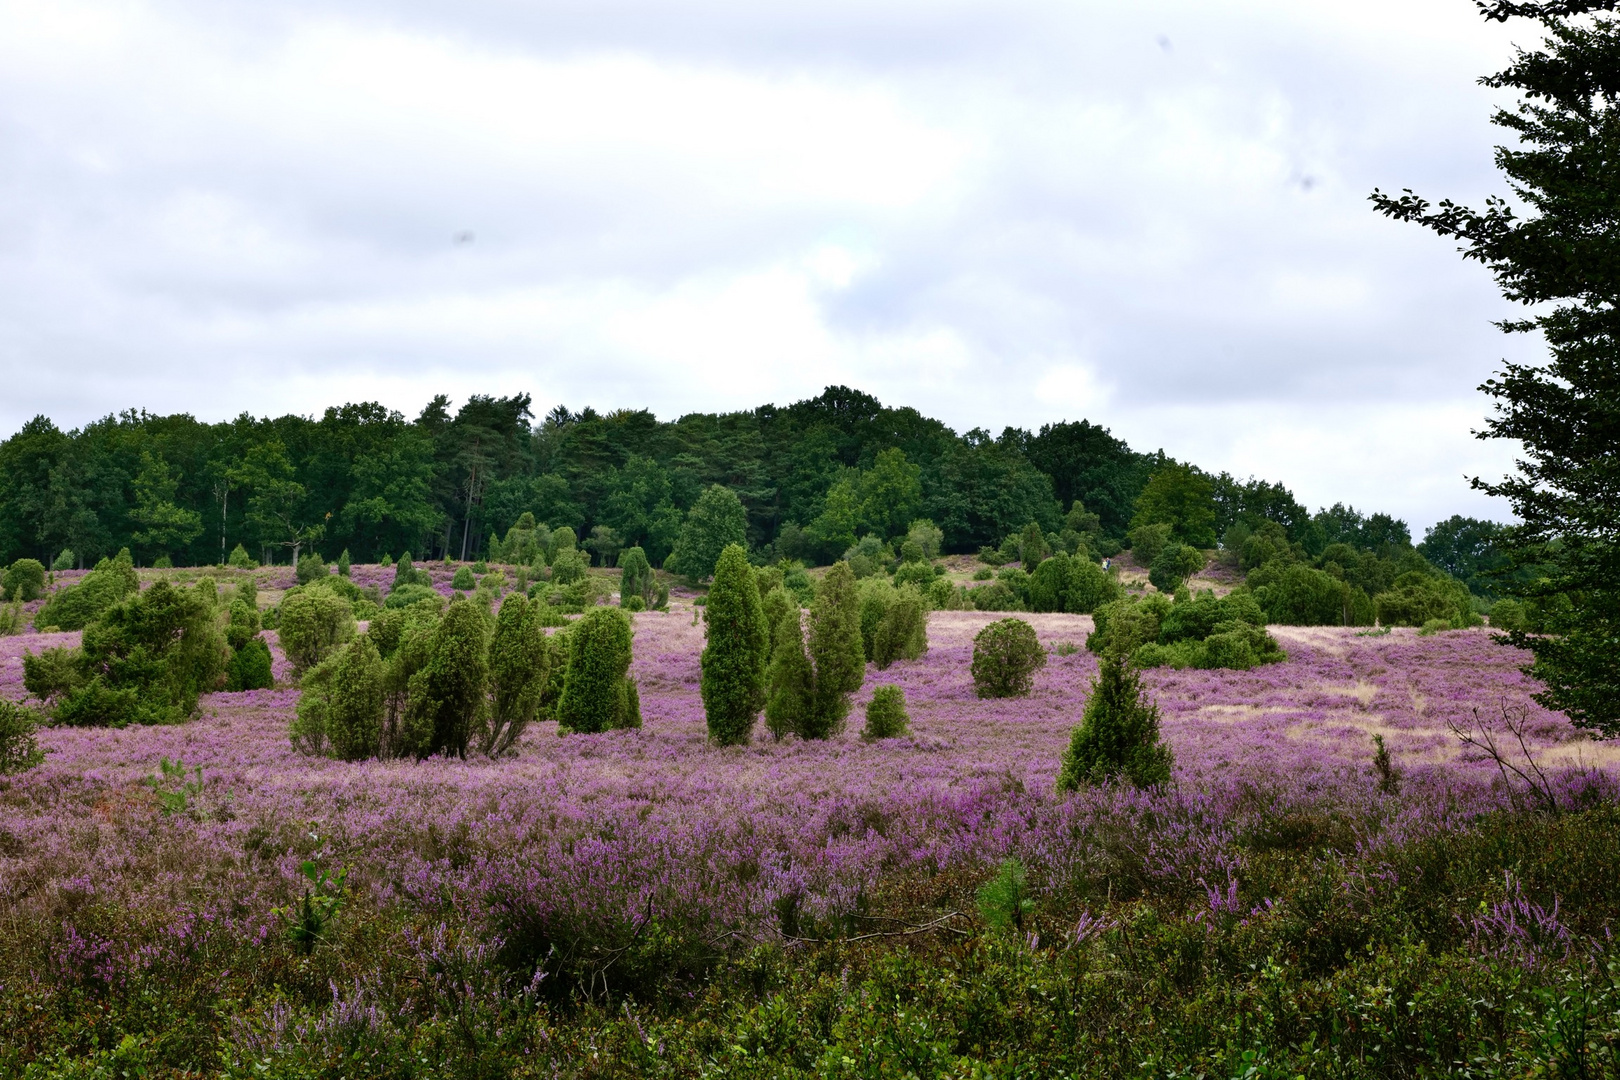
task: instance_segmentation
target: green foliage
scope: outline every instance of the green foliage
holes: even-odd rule
[[[892,598],[880,617],[872,638],[871,659],[879,670],[885,669],[898,660],[916,660],[926,653],[928,647],[927,634],[927,603],[915,585],[908,584],[890,591]],[[863,604],[863,630],[865,612]]]
[[[317,552],[312,552],[299,558],[296,567],[295,574],[298,584],[305,585],[318,581],[330,576],[328,568]]]
[[[56,627],[62,630],[79,630],[86,627],[101,614],[139,589],[139,581],[128,552],[124,549],[113,559],[104,559],[79,583],[62,587],[52,594],[36,613],[34,621],[37,627]]]
[[[391,554],[385,551],[382,555],[378,565],[383,568],[388,568],[393,566],[394,562]]]
[[[1456,579],[1414,571],[1399,576],[1390,589],[1374,598],[1379,621],[1385,625],[1420,626],[1434,620],[1441,620],[1450,628],[1460,628],[1479,624],[1482,620],[1473,612],[1471,598],[1467,587]]]
[[[1027,524],[1019,535],[1018,544],[1020,560],[1026,573],[1033,573],[1036,568],[1051,552],[1039,524],[1032,521]]]
[[[906,541],[915,545],[920,554],[920,558],[926,561],[932,561],[940,555],[944,534],[929,518],[919,518],[912,521],[907,528]]]
[[[704,491],[690,510],[682,527],[671,557],[675,570],[695,584],[712,576],[721,554],[728,545],[746,546],[747,540],[747,513],[736,493],[724,485],[714,484]]]
[[[411,745],[405,749],[421,760],[439,753],[465,758],[470,738],[484,724],[488,670],[488,628],[484,612],[466,597],[454,597],[432,634],[423,664],[409,678],[404,728],[411,733]]]
[[[201,766],[195,767],[189,779],[186,768],[180,760],[172,761],[165,755],[160,759],[159,772],[154,776],[146,778],[144,782],[152,788],[158,800],[161,812],[165,817],[193,812],[197,809],[193,801],[199,798],[206,787]]]
[[[1143,527],[1161,524],[1170,526],[1170,539],[1201,549],[1213,548],[1216,543],[1217,508],[1214,500],[1215,488],[1213,480],[1196,467],[1167,460],[1154,470],[1137,499],[1132,519],[1133,547],[1135,552],[1134,531]],[[1148,556],[1145,564],[1151,564],[1154,556]]]
[[[560,732],[592,733],[640,726],[639,702],[628,672],[632,656],[630,620],[618,608],[598,607],[585,614],[568,632],[566,665],[560,699],[556,705]]]
[[[1025,620],[1007,618],[987,625],[975,636],[971,671],[977,695],[982,698],[1025,696],[1032,690],[1034,673],[1046,664],[1046,653],[1041,647],[1034,629]]]
[[[982,586],[969,590],[967,594],[974,610],[994,612],[1019,611],[1024,609],[1024,605],[1015,591],[1002,581],[997,581],[988,586]]]
[[[1521,578],[1504,589],[1513,598],[1543,602],[1563,595],[1568,609],[1541,634],[1513,633],[1511,641],[1535,655],[1529,673],[1544,684],[1537,701],[1609,736],[1620,732],[1620,673],[1613,659],[1620,636],[1620,538],[1613,523],[1620,492],[1614,449],[1620,442],[1620,368],[1613,297],[1619,293],[1608,218],[1614,201],[1617,134],[1612,83],[1620,58],[1620,28],[1610,3],[1496,3],[1479,5],[1487,19],[1529,18],[1544,32],[1541,48],[1520,48],[1508,68],[1481,81],[1490,87],[1521,94],[1516,108],[1498,108],[1492,121],[1511,133],[1511,142],[1495,153],[1512,197],[1489,199],[1481,212],[1444,200],[1436,207],[1409,191],[1396,198],[1375,191],[1371,199],[1381,213],[1463,241],[1462,255],[1489,267],[1507,299],[1526,305],[1533,317],[1498,323],[1505,332],[1541,334],[1551,354],[1544,363],[1510,363],[1480,388],[1496,402],[1481,437],[1510,440],[1518,471],[1496,483],[1474,479],[1474,487],[1509,501],[1520,524],[1502,534],[1500,552]],[[1409,621],[1429,601],[1408,588],[1390,609]]]
[[[869,661],[875,654],[875,642],[878,626],[896,598],[897,592],[891,583],[880,577],[858,581],[857,589],[859,604],[861,636],[863,657]]]
[[[477,586],[473,571],[468,565],[461,565],[455,572],[452,578],[451,588],[462,591],[471,591]]]
[[[1079,726],[1074,730],[1069,747],[1064,754],[1057,784],[1059,791],[1072,791],[1084,785],[1124,780],[1139,788],[1169,783],[1172,761],[1171,750],[1159,740],[1159,710],[1143,694],[1138,676],[1119,656],[1104,656]]]
[[[915,560],[904,562],[896,569],[892,583],[897,587],[909,584],[914,585],[926,592],[932,585],[939,572],[935,566],[925,561]]]
[[[1173,543],[1166,545],[1153,560],[1150,568],[1149,582],[1162,593],[1174,593],[1186,579],[1202,570],[1206,563],[1205,555],[1197,549],[1183,544]]]
[[[486,724],[480,733],[479,750],[489,756],[497,758],[512,748],[527,726],[536,719],[545,687],[550,678],[551,667],[557,658],[543,627],[539,605],[531,604],[521,592],[513,592],[502,603],[489,649],[489,683],[490,699]]]
[[[107,609],[84,632],[81,648],[32,662],[25,658],[25,684],[38,696],[55,698],[54,719],[75,726],[123,726],[129,723],[176,723],[193,714],[200,694],[220,687],[230,653],[216,622],[215,610],[201,594],[160,581],[147,590]]]
[[[21,602],[0,607],[0,637],[17,635],[23,632],[27,622],[23,612]]]
[[[863,739],[872,740],[896,737],[908,733],[909,722],[904,693],[901,687],[893,685],[884,685],[876,688],[865,710],[865,724],[862,734]]]
[[[284,920],[286,938],[304,955],[312,953],[316,946],[329,939],[333,926],[346,903],[346,884],[347,868],[341,868],[334,872],[322,868],[313,860],[306,860],[300,864],[300,872],[306,882],[301,900],[293,905],[273,909],[271,914]]]
[[[1120,590],[1116,580],[1088,559],[1074,557],[1060,551],[1041,563],[1030,577],[1027,588],[1029,610],[1039,612],[1092,613],[1103,605],[1118,598]]]
[[[548,539],[546,550],[546,560],[549,566],[561,552],[577,550],[578,542],[577,534],[573,528],[565,525],[552,532]]]
[[[1172,528],[1168,523],[1155,523],[1138,526],[1132,529],[1128,535],[1130,540],[1133,560],[1140,566],[1149,567],[1171,540]]]
[[[44,754],[38,747],[35,733],[41,721],[39,714],[34,710],[12,701],[0,699],[0,775],[11,775],[23,772],[36,766],[44,760]]]
[[[817,592],[810,611],[809,656],[813,666],[814,676],[810,714],[800,735],[809,738],[825,738],[841,730],[849,711],[849,698],[864,682],[866,658],[862,641],[860,601],[853,573],[847,562],[839,562],[829,569]]]
[[[338,574],[345,578],[349,578],[352,565],[349,550],[346,546],[341,552],[336,564]]]
[[[977,906],[981,916],[992,929],[1022,931],[1025,920],[1034,912],[1035,904],[1028,887],[1025,868],[1017,858],[1008,858],[1002,862],[996,874],[983,884],[976,893]]]
[[[23,557],[12,563],[0,581],[0,598],[7,602],[30,602],[39,598],[45,586],[45,568],[38,560]]]
[[[273,658],[268,646],[262,638],[255,636],[238,648],[233,649],[228,664],[225,689],[229,691],[243,691],[272,688],[274,684]]]
[[[729,544],[719,556],[705,609],[706,645],[701,658],[701,688],[710,739],[723,746],[747,742],[757,716],[766,703],[765,672],[770,659],[771,628],[766,624],[754,575],[742,546]]]
[[[242,544],[238,543],[232,550],[227,561],[228,566],[236,569],[249,570],[254,570],[258,568],[258,562],[252,558]]]
[[[608,567],[614,566],[624,545],[623,538],[610,525],[598,524],[591,529],[591,539],[585,542],[585,546],[595,557],[597,566]]]
[[[391,610],[403,609],[425,602],[437,609],[442,608],[445,602],[443,596],[430,586],[413,582],[409,584],[396,586],[389,591],[384,603],[384,607]]]
[[[780,603],[768,605],[767,611],[774,611],[772,658],[767,677],[766,726],[775,739],[779,739],[792,732],[808,738],[818,729],[814,709],[816,704],[814,671],[806,651],[800,608],[784,600]],[[774,590],[766,599],[777,597],[784,590]]]
[[[294,746],[306,753],[323,754],[352,762],[380,755],[385,706],[384,663],[370,635],[362,635],[305,674],[301,683],[302,691],[290,732]]]
[[[357,629],[350,601],[330,589],[317,585],[289,590],[279,608],[278,633],[282,649],[297,676],[311,669],[353,638]]]
[[[632,546],[619,557],[620,579],[619,593],[621,606],[628,606],[631,599],[639,599],[645,608],[656,600],[657,594],[653,571],[644,551],[640,546]]]
[[[1264,611],[1268,622],[1286,625],[1366,625],[1371,623],[1370,605],[1364,594],[1354,587],[1324,571],[1313,569],[1301,563],[1286,562],[1278,558],[1250,572],[1247,579],[1256,599]]]
[[[849,547],[843,554],[842,559],[848,563],[857,580],[865,579],[887,571],[894,560],[888,545],[879,537],[874,534],[867,534],[857,543]]]
[[[551,563],[551,581],[553,585],[567,586],[586,580],[587,576],[587,562],[583,553],[570,546],[558,550]]]
[[[76,561],[76,554],[70,548],[63,548],[52,562],[50,569],[54,572],[60,572],[74,569]]]
[[[1140,645],[1160,640],[1161,624],[1172,612],[1172,602],[1161,594],[1150,594],[1139,597],[1125,597],[1098,608],[1094,615],[1094,629],[1086,641],[1087,650],[1104,655],[1130,656]]]
[[[414,567],[410,551],[405,551],[395,566],[395,572],[390,592],[411,585],[419,585],[425,587],[432,587],[432,578],[430,573],[424,570],[419,570]]]

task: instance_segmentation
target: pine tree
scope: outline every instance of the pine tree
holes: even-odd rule
[[[1500,541],[1513,562],[1501,576],[1506,594],[1541,606],[1548,614],[1546,633],[1511,632],[1509,639],[1535,656],[1527,672],[1546,685],[1536,700],[1605,735],[1620,734],[1620,535],[1614,511],[1620,504],[1620,471],[1614,466],[1620,431],[1620,265],[1613,257],[1615,223],[1620,214],[1620,27],[1612,0],[1539,3],[1498,0],[1478,5],[1486,19],[1531,18],[1548,32],[1542,49],[1522,50],[1508,69],[1480,81],[1489,88],[1518,90],[1524,97],[1514,110],[1498,109],[1492,121],[1515,135],[1518,147],[1497,147],[1496,159],[1527,218],[1501,198],[1489,198],[1482,213],[1444,200],[1437,207],[1409,192],[1393,198],[1375,190],[1371,198],[1379,212],[1463,241],[1463,256],[1489,267],[1507,299],[1538,307],[1533,318],[1498,324],[1509,333],[1540,332],[1551,352],[1545,364],[1509,364],[1479,389],[1496,399],[1496,411],[1478,437],[1510,439],[1521,451],[1518,474],[1494,483],[1474,478],[1475,488],[1508,499],[1521,524],[1506,530]]]
[[[854,575],[847,561],[840,561],[831,568],[823,579],[811,608],[809,653],[814,666],[814,681],[810,714],[801,734],[809,738],[825,738],[841,729],[850,708],[850,695],[860,688],[864,680],[866,660],[861,636],[860,603]]]
[[[1160,742],[1158,707],[1144,699],[1138,675],[1120,656],[1104,656],[1080,725],[1073,732],[1070,745],[1064,755],[1058,781],[1058,790],[1073,790],[1083,785],[1123,779],[1140,788],[1168,783],[1172,762],[1171,750]]]
[[[733,543],[724,548],[717,561],[705,611],[707,644],[702,654],[702,693],[710,738],[721,746],[747,742],[758,714],[766,703],[765,676],[769,659],[770,633],[764,618],[754,574],[742,547]]]

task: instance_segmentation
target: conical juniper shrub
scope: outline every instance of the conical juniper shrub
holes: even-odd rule
[[[897,660],[916,660],[927,652],[927,607],[917,586],[908,584],[896,590],[894,601],[882,617],[875,632],[872,660],[879,669],[885,669]]]
[[[306,673],[302,680],[300,700],[289,732],[294,747],[310,754],[325,754],[344,760],[362,760],[379,755],[385,706],[383,661],[369,635],[363,635]]]
[[[859,602],[861,637],[864,659],[875,659],[877,628],[897,598],[895,587],[885,578],[877,575],[858,580],[857,589]]]
[[[1151,787],[1169,782],[1173,753],[1159,741],[1159,710],[1144,697],[1137,672],[1121,657],[1109,654],[1103,658],[1080,724],[1074,731],[1063,758],[1057,785],[1060,791],[1074,790],[1082,785],[1113,782],[1122,779],[1137,787]]]
[[[894,685],[884,685],[876,688],[865,712],[865,726],[862,733],[863,739],[872,740],[895,737],[906,733],[909,725],[909,718],[902,688]]]
[[[621,574],[619,591],[621,606],[629,606],[630,598],[639,598],[644,606],[649,604],[654,594],[654,582],[652,569],[643,548],[635,546],[622,553],[619,560]]]
[[[768,675],[768,696],[765,708],[766,726],[774,738],[779,739],[790,733],[804,735],[812,729],[811,717],[814,704],[814,675],[805,647],[801,613],[796,603],[773,605],[779,612],[774,628],[772,659]],[[784,590],[774,590],[770,597]]]
[[[256,635],[239,648],[232,652],[227,672],[226,689],[230,691],[243,691],[272,688],[274,684],[273,658],[265,641]]]
[[[426,663],[409,678],[406,725],[415,740],[414,751],[419,760],[440,752],[464,758],[471,734],[482,723],[487,677],[487,643],[488,629],[484,613],[466,597],[455,597],[433,633]]]
[[[560,735],[571,732],[594,733],[614,729],[640,726],[639,701],[627,676],[632,656],[630,620],[621,610],[610,607],[595,607],[568,630],[567,666],[557,710]]]
[[[297,674],[312,668],[354,637],[356,628],[353,612],[350,602],[332,590],[315,584],[289,591],[281,604],[277,628],[282,649]]]
[[[542,691],[548,679],[551,651],[536,609],[521,592],[512,592],[502,603],[489,649],[489,693],[488,723],[480,734],[479,749],[493,758],[509,750],[536,716]]]
[[[723,746],[747,742],[759,712],[766,704],[765,677],[769,657],[770,631],[766,624],[753,570],[741,545],[731,544],[724,548],[717,561],[705,611],[707,643],[701,658],[701,689],[710,739]]]
[[[1046,656],[1031,625],[1018,618],[1005,618],[987,626],[975,636],[971,672],[978,697],[985,698],[1023,696],[1031,691],[1035,672],[1046,664]]]
[[[420,747],[431,742],[430,718],[410,712],[411,679],[426,667],[432,655],[434,638],[440,622],[439,609],[435,604],[421,603],[404,608],[385,611],[367,629],[385,662],[383,681],[385,709],[380,752],[382,757],[415,757]]]
[[[811,710],[801,735],[808,738],[825,738],[841,730],[850,708],[850,695],[861,687],[865,673],[865,656],[861,636],[859,600],[854,575],[847,561],[839,561],[829,570],[818,589],[811,608],[809,650],[814,670]]]

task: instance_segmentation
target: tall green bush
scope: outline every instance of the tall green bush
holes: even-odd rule
[[[777,740],[792,732],[805,737],[817,729],[814,722],[815,686],[814,672],[806,650],[800,609],[794,604],[773,605],[776,615],[772,636],[773,642],[772,657],[768,675],[768,694],[765,711],[767,729]]]
[[[1149,567],[1171,540],[1172,527],[1166,523],[1153,523],[1141,525],[1130,530],[1127,537],[1131,542],[1132,559],[1141,567]]]
[[[289,590],[280,606],[277,628],[282,649],[297,676],[309,670],[355,637],[356,625],[351,603],[335,592],[319,585]]]
[[[1159,739],[1159,710],[1144,697],[1138,676],[1120,656],[1106,656],[1102,662],[1081,720],[1063,757],[1057,785],[1060,791],[1071,791],[1083,785],[1105,783],[1122,779],[1138,787],[1158,786],[1170,781],[1172,753]]]
[[[810,712],[801,735],[810,738],[825,738],[842,729],[850,707],[850,696],[864,683],[865,655],[861,637],[860,611],[855,579],[847,562],[838,562],[830,569],[822,581],[811,608],[809,654],[813,665],[814,677]]]
[[[1093,613],[1101,606],[1118,598],[1121,591],[1115,578],[1088,559],[1059,552],[1041,563],[1030,577],[1027,588],[1028,608],[1035,612]]]
[[[755,720],[765,703],[765,675],[769,659],[770,629],[765,622],[754,574],[742,546],[734,544],[726,546],[717,561],[705,611],[707,643],[701,658],[701,689],[710,738],[720,746],[747,742]]]
[[[1205,556],[1200,550],[1184,544],[1171,543],[1164,546],[1150,564],[1149,582],[1162,593],[1173,594],[1188,578],[1202,570],[1206,564]]]
[[[872,660],[879,669],[885,669],[898,660],[916,660],[927,652],[927,605],[916,585],[908,584],[895,591],[894,600],[884,613],[876,629],[873,640]]]
[[[420,759],[439,753],[465,758],[470,737],[483,723],[488,665],[488,629],[484,613],[466,597],[454,597],[433,633],[423,665],[409,679],[406,727],[412,736],[414,755]]]
[[[37,627],[54,626],[62,630],[82,630],[101,614],[139,589],[139,582],[128,550],[124,549],[113,559],[103,559],[79,583],[61,588],[51,595],[36,613],[34,621]]]
[[[301,682],[302,691],[290,732],[295,747],[309,754],[326,754],[342,760],[357,761],[380,755],[385,706],[384,663],[369,635],[362,635],[306,673]]]
[[[1439,618],[1455,629],[1479,624],[1482,620],[1473,612],[1471,598],[1466,585],[1454,578],[1412,571],[1398,577],[1391,588],[1374,598],[1378,619],[1384,625],[1420,626]]]
[[[537,609],[521,592],[513,592],[502,602],[489,649],[489,704],[486,724],[480,734],[479,750],[489,756],[498,757],[510,749],[537,715],[543,691],[549,678],[553,655]]]
[[[1020,560],[1026,573],[1032,573],[1051,552],[1039,524],[1033,521],[1027,524],[1019,535],[1018,542]]]
[[[876,688],[866,709],[865,724],[862,735],[867,741],[895,737],[905,734],[908,728],[909,722],[904,693],[901,687],[893,685],[884,685]]]
[[[33,709],[5,699],[0,699],[0,775],[12,775],[35,767],[44,760],[44,755],[37,745],[36,732],[40,719]]]
[[[628,672],[632,657],[632,635],[630,621],[621,610],[610,607],[596,607],[576,622],[568,631],[567,662],[560,699],[557,704],[557,718],[561,732],[595,733],[613,729],[639,727],[641,722],[637,692]]]
[[[551,584],[561,586],[566,586],[587,580],[587,561],[585,555],[576,548],[570,546],[558,550],[551,563]]]
[[[236,569],[249,570],[254,570],[258,568],[258,562],[252,558],[243,545],[239,543],[233,548],[227,561],[228,566]]]
[[[987,625],[975,636],[972,660],[970,669],[977,695],[982,698],[1024,696],[1032,690],[1034,673],[1046,664],[1046,655],[1032,626],[1026,620],[1007,618]]]
[[[56,572],[68,571],[74,569],[77,556],[70,548],[63,548],[51,563],[51,571]]]
[[[299,558],[295,570],[295,576],[299,585],[306,585],[329,576],[329,570],[320,555],[315,551]]]
[[[38,599],[45,586],[45,567],[37,560],[30,558],[21,558],[12,563],[0,581],[0,598],[7,602],[28,602]]]
[[[470,591],[474,589],[477,583],[472,570],[468,565],[458,567],[452,577],[451,588],[462,591]]]
[[[620,606],[626,606],[631,597],[639,597],[645,607],[652,607],[656,597],[654,574],[643,548],[638,545],[625,550],[619,557],[620,579]]]

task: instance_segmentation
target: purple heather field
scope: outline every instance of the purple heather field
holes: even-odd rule
[[[1107,851],[1128,850],[1148,874],[1195,884],[1216,910],[1232,901],[1244,856],[1233,839],[1260,815],[1323,804],[1344,810],[1367,847],[1433,830],[1508,801],[1494,765],[1460,744],[1445,724],[1528,704],[1533,750],[1563,789],[1609,784],[1617,755],[1531,703],[1521,655],[1483,631],[1359,636],[1354,630],[1273,628],[1290,658],[1249,672],[1152,670],[1143,675],[1175,754],[1175,782],[1164,792],[1096,790],[1060,797],[1053,789],[1061,754],[1083,708],[1097,660],[1083,649],[1089,616],[1026,615],[1052,653],[1029,698],[981,702],[968,674],[973,634],[996,614],[934,612],[927,655],[868,675],[848,731],[824,743],[770,740],[761,726],[749,747],[709,747],[698,689],[702,631],[683,602],[674,612],[635,615],[635,666],[646,725],[641,730],[559,738],[552,723],[530,729],[513,758],[345,763],[298,755],[286,737],[296,689],[210,695],[196,720],[173,728],[42,730],[45,764],[0,785],[0,909],[46,905],[67,914],[89,903],[119,907],[161,938],[182,939],[200,922],[261,939],[277,926],[271,909],[297,894],[302,859],[349,867],[349,883],[378,905],[403,904],[455,934],[513,908],[586,922],[632,920],[647,910],[747,937],[768,933],[775,901],[794,895],[808,911],[838,911],[885,877],[984,867],[1010,854],[1023,858],[1037,887],[1083,872]],[[874,744],[858,738],[859,714],[877,684],[902,685],[911,713],[911,735]],[[164,756],[204,770],[196,813],[163,816],[147,783]],[[0,638],[0,694],[20,699],[23,651],[76,641],[75,633]],[[142,964],[137,946],[73,931],[74,946],[99,965]],[[1380,794],[1371,765],[1374,733],[1383,735],[1405,780],[1399,796]],[[356,567],[361,585],[390,572]]]

